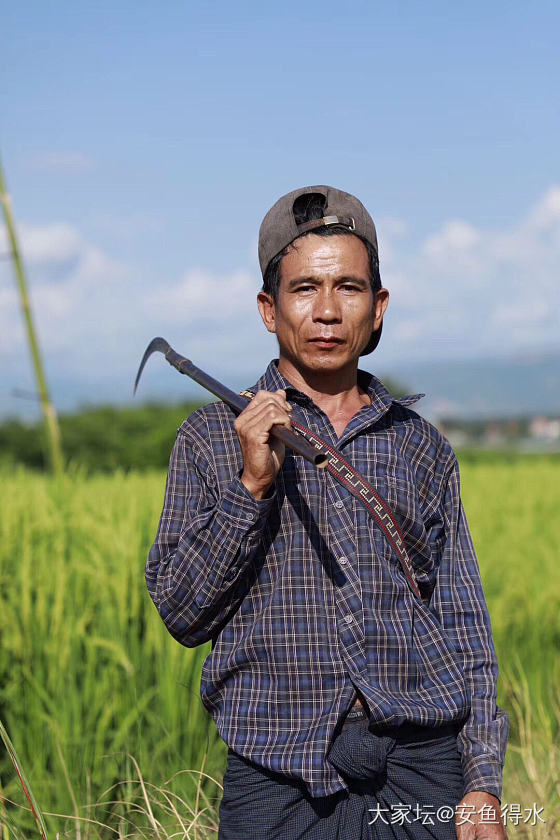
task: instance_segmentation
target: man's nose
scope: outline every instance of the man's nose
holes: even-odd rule
[[[316,297],[313,312],[313,317],[315,321],[332,322],[340,322],[340,310],[336,296],[331,290],[321,289]]]

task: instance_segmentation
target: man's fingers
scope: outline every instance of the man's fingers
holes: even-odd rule
[[[275,405],[264,405],[261,410],[246,418],[235,427],[238,432],[246,436],[250,436],[254,433],[262,431],[269,432],[274,425],[281,425],[290,428],[291,426],[290,419],[285,410],[280,409]]]
[[[263,390],[257,391],[251,402],[253,405],[264,399],[265,400],[270,397],[272,397],[284,400],[286,399],[286,391],[283,389],[279,389],[276,391],[269,391]]]
[[[248,430],[260,425],[268,425],[268,428],[275,423],[279,423],[290,422],[289,414],[285,410],[280,408],[276,405],[263,405],[260,410],[253,413],[242,418],[240,415],[235,424],[235,428],[239,430]]]
[[[259,391],[246,407],[240,416],[246,415],[250,416],[257,411],[261,409],[264,404],[275,404],[287,410],[291,410],[292,406],[287,402],[285,391],[280,390],[276,392]]]
[[[287,401],[285,391],[271,392],[262,391],[257,393],[250,403],[236,419],[234,425],[241,447],[244,463],[244,468],[241,480],[252,494],[258,498],[263,498],[263,493],[267,492],[274,481],[284,459],[285,448],[283,443],[269,434],[274,426],[290,428],[291,424],[289,414],[291,407]]]
[[[238,432],[245,434],[254,430],[259,427],[264,428],[268,431],[274,424],[290,427],[289,412],[291,407],[284,398],[265,392],[258,392],[264,395],[256,402],[256,396],[253,401],[238,417],[234,422],[234,426]]]

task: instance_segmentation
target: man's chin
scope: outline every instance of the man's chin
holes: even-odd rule
[[[305,362],[308,366],[317,368],[328,367],[333,369],[344,368],[357,364],[359,357],[359,350],[357,350],[353,356],[346,345],[337,345],[329,349],[317,347],[311,352],[304,355]]]
[[[340,371],[358,367],[359,353],[354,356],[349,356],[347,352],[342,353],[331,350],[320,350],[311,353],[307,353],[297,358],[280,355],[291,365],[302,372],[312,373],[316,375],[322,373],[335,374]]]

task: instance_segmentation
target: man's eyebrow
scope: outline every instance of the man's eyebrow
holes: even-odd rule
[[[367,279],[351,275],[340,278],[335,282],[340,283],[346,283],[350,282],[367,288],[370,284],[369,278]]]
[[[306,283],[307,284],[313,283],[314,284],[318,284],[322,282],[321,280],[312,276],[303,276],[305,277],[300,277],[292,279],[288,283],[288,288],[292,288],[300,284]]]
[[[312,276],[305,276],[292,279],[293,280],[288,281],[288,289],[291,289],[301,284],[310,284],[319,285],[324,282],[323,278],[319,278]],[[350,275],[337,278],[335,284],[339,285],[345,283],[352,282],[365,288],[365,287],[369,286],[370,281],[362,278]]]

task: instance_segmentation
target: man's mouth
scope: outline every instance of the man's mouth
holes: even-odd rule
[[[309,342],[321,348],[326,349],[334,347],[343,344],[345,340],[330,336],[320,336],[309,339]]]

